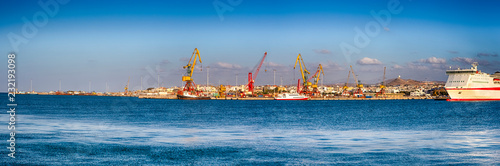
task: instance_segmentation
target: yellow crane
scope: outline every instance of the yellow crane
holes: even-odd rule
[[[129,91],[128,92],[129,87],[128,89],[129,85],[130,78],[129,76],[127,83],[127,84],[124,89],[125,89],[125,91],[124,95],[128,95]]]
[[[344,86],[343,85],[343,90],[342,95],[345,96],[349,96],[350,94],[348,91],[348,85],[351,73],[351,71],[349,71],[348,77],[346,82]]]
[[[312,83],[307,81],[308,80],[308,76],[307,75],[311,73],[306,69],[306,68],[305,64],[302,58],[301,54],[298,54],[294,67],[295,70],[297,63],[299,63],[300,69],[301,74],[303,82],[303,87],[302,92],[306,92],[308,91],[308,87],[312,85]],[[298,91],[300,90],[298,89],[297,89]]]
[[[219,96],[217,97],[221,98],[225,98],[226,87],[224,85],[220,85],[219,88]]]
[[[320,76],[321,74],[324,78],[324,71],[321,64],[319,64],[319,65],[316,72],[313,76],[312,78],[314,78],[314,84],[312,86],[313,88],[317,88],[318,86],[318,84],[321,79],[320,80]]]
[[[197,48],[195,48],[193,53],[191,57],[186,66],[183,66],[183,68],[187,70],[186,75],[182,76],[182,81],[185,81],[186,83],[184,88],[183,91],[188,91],[192,93],[195,91],[195,85],[193,80],[192,77],[197,60],[200,62],[198,63],[202,63],[200,54]]]
[[[385,93],[385,87],[386,89],[385,82],[386,68],[387,67],[384,67],[384,71],[382,83],[381,83],[379,92],[375,95],[378,97],[380,95],[384,95]]]
[[[355,95],[355,96],[360,97],[362,96],[363,94],[362,90],[363,86],[357,78],[352,67],[352,65],[350,65],[351,70],[353,77],[354,78],[356,83],[356,85],[357,89],[358,88],[356,93],[355,91]],[[356,95],[357,94],[362,95],[360,96]]]
[[[312,77],[307,80],[307,82],[309,82],[311,81],[309,80],[314,78],[314,83],[312,85],[313,90],[312,93],[317,93],[318,96],[319,94],[319,90],[317,89],[318,87],[318,83],[320,80],[320,75],[322,74],[324,78],[324,72],[321,64],[319,64],[319,65],[316,72]]]

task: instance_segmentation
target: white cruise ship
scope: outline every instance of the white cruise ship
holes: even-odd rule
[[[490,74],[484,73],[477,69],[478,63],[475,61],[470,69],[462,69],[458,68],[457,70],[447,70],[446,73],[449,76],[447,81],[445,87],[450,97],[449,101],[469,101],[492,100],[500,100],[500,72],[496,72],[495,74]]]

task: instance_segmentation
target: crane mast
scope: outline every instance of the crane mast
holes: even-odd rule
[[[348,89],[348,85],[351,73],[351,71],[349,71],[347,79],[345,85],[343,86],[343,90],[342,95],[345,96],[349,96],[350,94],[347,89]]]
[[[385,85],[386,71],[386,67],[384,67],[384,71],[383,78],[382,82],[380,86],[380,90],[381,91],[377,92],[376,96],[378,97],[379,95],[383,95],[385,94],[385,90],[386,86]]]
[[[125,89],[125,95],[128,95],[129,91],[128,92],[129,87],[128,89],[129,85],[130,78],[129,76],[127,83],[127,84],[124,89]]]
[[[385,84],[386,74],[386,67],[384,67],[383,81],[382,82],[381,88],[385,88]]]
[[[313,89],[313,93],[317,94],[319,96],[318,84],[321,79],[321,75],[323,76],[323,80],[325,76],[325,72],[323,70],[323,66],[320,64],[319,63],[318,70],[316,70],[316,72],[315,76],[316,76],[314,80],[314,84],[312,85]]]
[[[355,93],[356,94],[358,94],[362,96],[363,94],[362,90],[363,86],[357,78],[352,67],[352,65],[350,65],[351,71],[354,79],[355,79],[357,90]]]
[[[348,87],[349,80],[350,78],[351,72],[350,70],[345,84],[343,88],[343,89],[347,89]]]

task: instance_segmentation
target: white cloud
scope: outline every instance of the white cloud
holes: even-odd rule
[[[357,61],[358,64],[363,65],[378,65],[382,64],[382,62],[376,59],[368,58],[369,57],[365,57]]]
[[[429,67],[424,65],[425,64],[413,63],[409,63],[407,64],[408,68],[412,69],[421,70],[429,70]]]
[[[331,51],[326,49],[316,50],[317,49],[313,50],[315,53],[320,54],[330,54],[331,52]]]
[[[456,58],[452,58],[451,60],[457,62],[469,64],[471,64],[475,61],[471,58],[459,57],[454,57]]]
[[[398,69],[403,69],[403,66],[401,66],[396,64],[391,68]]]
[[[272,62],[267,62],[266,65],[270,67],[282,67],[283,65]]]
[[[187,62],[191,59],[190,58],[184,57],[182,58],[180,58],[179,61],[186,62]]]
[[[478,52],[477,57],[490,57],[488,56],[494,57],[498,57],[498,53],[479,53]]]
[[[240,69],[241,67],[240,65],[232,64],[221,62],[217,62],[216,64],[215,62],[215,67],[223,68],[228,69]]]
[[[330,61],[329,60],[326,64],[322,64],[324,70],[328,70],[335,71],[345,70],[345,69],[341,67],[341,66],[334,62]]]
[[[420,62],[424,63],[435,64],[444,64],[446,63],[446,59],[433,57],[431,57],[427,59],[420,59]]]
[[[458,62],[462,64],[468,65],[469,64],[473,64],[471,63],[477,62],[482,66],[488,66],[493,65],[499,63],[496,61],[492,61],[482,60],[474,58],[458,57],[454,57],[456,58],[452,58],[451,61]]]
[[[165,59],[166,60],[162,60],[160,63],[160,65],[163,65],[170,64],[170,61]]]

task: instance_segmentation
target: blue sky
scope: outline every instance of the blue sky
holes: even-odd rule
[[[71,0],[66,2],[44,0],[40,2],[55,2],[59,8],[49,7],[54,13],[47,12],[37,1],[22,1],[6,0],[0,7],[0,35],[0,49],[6,55],[14,50],[17,54],[17,85],[20,90],[30,90],[30,80],[33,80],[33,89],[39,91],[59,90],[59,80],[63,90],[88,90],[90,80],[92,91],[105,91],[107,82],[110,91],[122,91],[129,76],[131,90],[140,89],[140,78],[143,78],[143,88],[156,87],[159,75],[161,86],[181,86],[182,66],[186,64],[194,48],[200,49],[203,70],[196,69],[194,76],[195,83],[206,84],[206,67],[210,66],[210,84],[215,85],[220,83],[235,85],[237,76],[239,85],[245,83],[247,75],[267,50],[268,57],[256,81],[258,85],[273,84],[273,70],[276,70],[276,84],[280,84],[282,78],[284,84],[296,84],[299,74],[293,67],[297,54],[301,53],[310,71],[314,72],[320,62],[325,68],[325,84],[344,83],[351,64],[360,80],[366,83],[381,82],[384,66],[388,67],[387,78],[394,78],[400,75],[405,79],[430,80],[446,80],[445,70],[450,67],[469,67],[469,62],[478,61],[482,70],[490,73],[500,70],[499,61],[500,23],[497,12],[500,1],[428,1],[424,0],[342,1],[267,1],[253,0],[229,1],[225,0],[147,1],[130,1],[112,2]],[[383,27],[370,12],[378,13],[389,11],[392,19]],[[371,34],[361,47],[356,46],[355,41],[360,34],[354,29],[360,29],[362,33]],[[33,24],[34,15],[40,26],[34,25],[37,33],[25,31],[26,24]],[[356,47],[358,51],[347,55],[343,49],[342,43]],[[16,47],[10,34],[26,39]],[[388,6],[399,3],[397,13],[391,13]],[[5,67],[0,75],[2,81],[7,79]],[[218,13],[215,4],[226,12]],[[373,25],[368,29],[371,33],[366,31],[366,25]],[[6,87],[6,80],[0,84]]]

